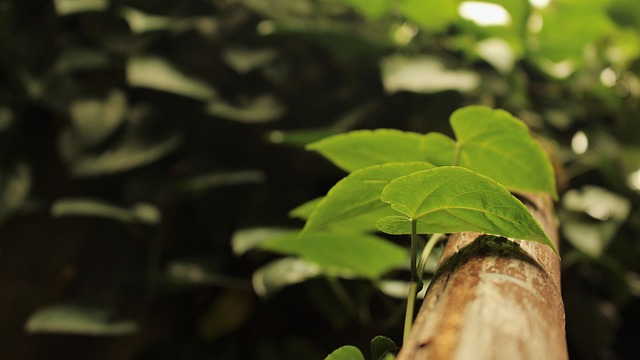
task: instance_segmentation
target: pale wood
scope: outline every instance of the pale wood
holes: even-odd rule
[[[430,285],[408,340],[398,355],[397,360],[420,359],[438,360],[443,359],[477,360],[490,359],[551,359],[568,359],[565,332],[565,315],[560,289],[560,260],[549,247],[537,243],[506,239],[474,233],[463,233],[450,236],[435,275]],[[525,196],[529,208],[558,248],[557,226],[550,197]]]

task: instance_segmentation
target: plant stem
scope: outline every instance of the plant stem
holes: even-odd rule
[[[417,234],[417,220],[412,219],[411,224],[411,279],[409,287],[409,292],[407,300],[407,305],[405,315],[405,322],[404,327],[403,342],[407,341],[413,322],[415,304],[417,299],[417,293],[422,289],[422,283],[421,276],[419,276],[417,264],[418,241]]]
[[[460,154],[460,147],[459,143],[456,143],[455,147],[454,158],[453,156],[452,166],[458,166]]]
[[[427,261],[431,253],[434,248],[445,236],[444,234],[432,234],[424,248],[422,252],[421,257],[418,263],[417,270],[417,274],[421,277],[423,276]]]
[[[407,305],[405,314],[405,318],[403,338],[403,344],[406,344],[409,337],[409,334],[413,324],[414,312],[415,305],[417,297],[418,290],[418,286],[422,287],[421,286],[423,282],[411,280],[409,287],[409,292],[407,301]]]
[[[423,285],[422,278],[428,257],[437,243],[444,238],[444,234],[433,234],[429,239],[423,251],[419,263],[417,260],[417,221],[412,219],[411,242],[411,279],[409,287],[409,291],[405,316],[403,343],[406,343],[413,324],[415,305],[417,301],[417,293],[421,290]]]

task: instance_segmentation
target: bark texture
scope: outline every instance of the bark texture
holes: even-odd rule
[[[476,359],[568,359],[565,332],[565,315],[560,289],[560,260],[549,247],[537,243],[521,241],[474,233],[460,233],[450,237],[411,332],[409,341],[402,347],[397,360],[420,359]],[[558,248],[557,226],[551,199],[547,197],[526,196],[528,207]]]

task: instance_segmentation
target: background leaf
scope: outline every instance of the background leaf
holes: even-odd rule
[[[412,219],[418,221],[418,233],[447,233],[471,231],[502,236],[510,238],[534,241],[551,246],[555,250],[553,244],[524,205],[514,197],[503,186],[487,177],[461,167],[441,167],[428,170],[420,171],[397,179],[389,183],[383,191],[381,199],[391,204],[393,209],[405,215],[405,226],[400,233],[411,234],[410,223]],[[382,231],[398,234],[398,228],[386,227],[389,220],[383,220],[377,224]]]
[[[308,145],[306,149],[317,151],[336,165],[344,170],[349,172],[373,165],[378,165],[390,162],[400,162],[423,161],[420,151],[421,134],[390,129],[379,129],[377,130],[362,130],[333,136]]]
[[[133,334],[139,329],[135,322],[128,320],[114,320],[108,312],[102,309],[71,304],[57,304],[41,308],[29,317],[25,326],[26,331],[33,333],[48,333],[73,334],[99,336],[120,336]]]
[[[393,163],[372,166],[355,171],[340,181],[330,190],[325,198],[321,200],[308,219],[303,230],[302,235],[322,228],[338,220],[345,220],[383,207],[386,205],[379,199],[383,189],[392,179],[421,170],[431,169],[433,165],[422,162],[411,162],[409,163]]]
[[[308,261],[295,257],[287,257],[275,260],[261,267],[254,272],[252,278],[252,282],[253,288],[257,295],[264,297],[271,297],[287,286],[298,284],[318,276],[322,274],[322,269],[316,263]]]
[[[298,255],[305,260],[318,264],[326,273],[340,275],[350,274],[355,277],[362,277],[376,279],[388,271],[401,265],[405,262],[407,255],[406,249],[375,236],[370,235],[342,234],[318,232],[300,238],[296,232],[274,238],[261,244],[262,249],[288,254]]]

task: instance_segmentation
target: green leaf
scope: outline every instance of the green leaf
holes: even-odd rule
[[[405,261],[407,257],[406,249],[378,237],[371,235],[331,233],[325,232],[319,232],[300,238],[297,233],[292,233],[271,239],[259,245],[262,249],[299,256],[303,259],[319,265],[326,274],[346,275],[376,279],[391,269],[401,266]]]
[[[103,11],[107,9],[109,5],[109,0],[54,0],[54,4],[57,14],[62,15],[67,15],[75,13],[88,12],[98,12]]]
[[[344,170],[349,172],[374,165],[378,165],[393,162],[400,162],[423,161],[423,157],[420,151],[421,134],[390,129],[379,129],[377,130],[361,130],[333,136],[308,145],[306,149],[317,151],[336,165]]]
[[[285,109],[278,99],[270,95],[262,95],[255,98],[247,99],[242,99],[241,103],[235,104],[228,103],[220,99],[216,99],[208,103],[205,107],[205,112],[210,115],[217,116],[227,119],[249,124],[254,123],[263,123],[276,120],[284,115]]]
[[[387,337],[378,335],[372,339],[371,344],[371,355],[373,360],[379,360],[384,358],[388,354],[395,354],[399,349],[399,348],[394,341]]]
[[[111,219],[123,222],[137,222],[152,225],[159,223],[161,218],[160,211],[153,205],[146,203],[138,203],[129,208],[125,208],[94,199],[80,198],[69,198],[57,200],[52,206],[50,211],[54,217],[73,216],[85,216]]]
[[[427,134],[422,141],[421,148],[426,160],[438,165],[450,164],[465,167],[494,179],[513,191],[546,192],[557,198],[553,168],[546,154],[539,143],[531,135],[525,124],[504,110],[495,110],[482,106],[469,106],[454,112],[451,117],[451,124],[458,142],[448,141],[439,135]],[[454,155],[457,147],[458,160],[455,164]]]
[[[355,171],[340,181],[329,191],[327,195],[318,205],[311,214],[304,227],[302,235],[321,229],[331,223],[361,215],[381,208],[386,205],[380,200],[380,195],[384,187],[393,179],[421,170],[431,169],[433,165],[423,162],[409,162],[407,163],[390,163],[382,165],[375,165]]]
[[[124,122],[126,111],[128,110],[126,94],[118,89],[112,89],[105,99],[93,98],[85,98],[74,100],[70,106],[70,111],[72,123],[72,136],[76,137],[79,144],[83,147],[90,147],[98,145],[113,133]]]
[[[364,356],[359,349],[353,346],[347,345],[348,346],[343,346],[334,351],[325,358],[325,360],[365,360]]]
[[[421,150],[425,158],[428,158],[430,162],[437,166],[448,166],[452,164],[455,153],[455,148],[456,144],[454,140],[444,134],[438,133],[429,133],[423,136],[421,146]]]
[[[33,314],[29,318],[25,326],[26,331],[30,333],[49,333],[72,334],[99,336],[117,336],[130,335],[138,331],[138,326],[135,322],[128,320],[114,320],[108,311],[101,309],[71,304],[56,304],[39,309]]]
[[[503,186],[489,178],[462,167],[441,167],[414,173],[397,179],[391,182],[384,188],[381,199],[391,205],[393,209],[406,216],[381,219],[377,225],[380,230],[392,234],[411,234],[411,221],[416,219],[418,233],[450,233],[471,231],[517,239],[533,241],[548,245],[555,250],[553,244],[526,207]]]
[[[140,56],[129,59],[126,66],[126,71],[127,81],[130,86],[147,88],[172,93],[183,96],[200,100],[211,100],[216,94],[216,90],[207,84],[198,79],[187,76],[182,73],[166,60],[160,57],[154,56]]]
[[[476,72],[466,69],[448,69],[445,65],[444,61],[433,56],[407,57],[400,55],[393,55],[383,59],[381,65],[382,79],[385,90],[389,93],[394,93],[400,91],[409,91],[419,93],[433,93],[446,90],[454,90],[462,92],[466,92],[474,90],[480,85],[481,78]]]
[[[414,21],[423,28],[430,31],[442,31],[446,29],[448,25],[458,19],[458,1],[446,0],[433,0],[429,1],[417,0],[403,0],[399,2],[401,14]]]
[[[32,187],[32,171],[26,162],[19,162],[18,163],[0,173],[0,224],[7,218],[15,212],[19,210],[22,205],[26,202]]]
[[[285,234],[291,233],[292,229],[269,227],[258,227],[256,228],[247,228],[236,231],[232,236],[231,245],[233,252],[236,256],[240,256],[257,247],[262,243],[272,238]]]
[[[258,296],[267,298],[274,295],[287,286],[294,285],[316,277],[322,274],[322,269],[315,263],[294,257],[288,257],[275,260],[263,266],[255,271],[252,277],[252,282],[253,288]]]

